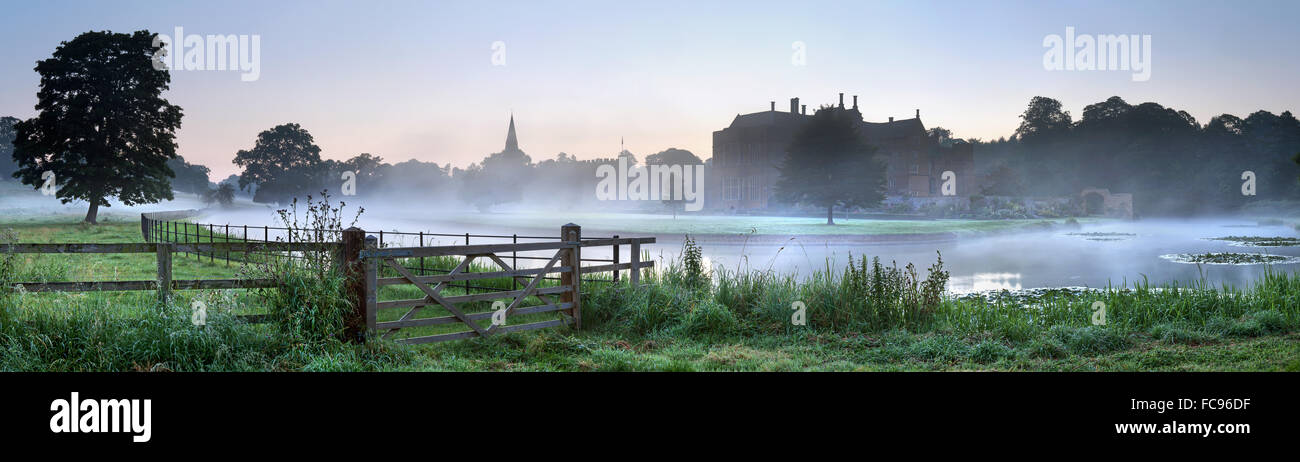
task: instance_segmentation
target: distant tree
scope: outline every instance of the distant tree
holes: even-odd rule
[[[37,62],[35,70],[41,77],[36,117],[17,124],[13,158],[20,168],[12,175],[35,187],[43,185],[45,172],[53,172],[59,186],[55,195],[64,203],[80,200],[90,203],[85,222],[96,223],[99,206],[109,206],[108,199],[116,197],[126,205],[150,203],[173,198],[169,182],[173,174],[165,163],[176,156],[175,131],[181,126],[182,110],[161,97],[161,93],[169,88],[170,73],[153,67],[153,54],[161,48],[153,45],[154,34],[145,30],[123,35],[106,31],[85,33],[57,47],[51,58]]]
[[[232,174],[219,182],[218,183],[218,187],[222,184],[227,184],[231,185],[235,192],[235,197],[245,197],[251,200],[251,199],[255,194],[257,187],[256,183],[249,184],[246,190],[241,191],[239,188],[239,184],[240,174]]]
[[[221,183],[216,188],[206,191],[203,195],[204,202],[208,205],[218,204],[224,207],[229,207],[233,204],[235,197],[235,186],[229,183]]]
[[[13,117],[0,117],[0,179],[5,179],[10,177],[17,170],[17,165],[14,161],[13,156],[13,142],[16,136],[15,125],[21,121]]]
[[[926,131],[927,137],[939,146],[949,147],[953,145],[957,140],[953,138],[951,130],[941,127],[934,127]]]
[[[683,169],[705,164],[702,160],[688,150],[670,148],[664,151],[647,156],[645,162],[648,167],[656,165],[671,166],[682,166]],[[670,186],[682,181],[683,196],[679,198],[673,195],[675,189],[664,190],[660,191],[661,202],[672,211],[674,220],[676,219],[678,210],[684,208],[686,201],[684,195],[686,186],[684,174],[679,178],[673,173],[668,174]],[[695,181],[693,175],[691,181]]]
[[[380,164],[381,173],[379,175],[384,183],[381,189],[404,194],[409,194],[414,191],[433,193],[437,190],[450,187],[450,181],[451,171],[450,164],[444,167],[434,163],[423,162],[413,159],[392,165],[386,164]]]
[[[981,186],[981,194],[988,196],[1021,196],[1024,192],[1024,188],[1017,172],[1004,163],[994,168],[982,179]]]
[[[528,181],[532,170],[531,158],[522,151],[509,149],[488,156],[479,164],[474,164],[461,172],[461,182],[460,198],[474,205],[481,211],[488,211],[493,205],[519,201],[522,197],[522,189],[518,186]]]
[[[210,169],[206,166],[195,164],[191,164],[185,160],[181,155],[168,161],[167,165],[174,172],[174,178],[171,182],[172,188],[177,191],[201,195],[207,192],[210,188]]]
[[[865,143],[859,132],[861,118],[854,112],[827,106],[818,110],[809,121],[796,134],[780,168],[780,178],[776,185],[776,198],[791,203],[804,203],[826,208],[827,214],[827,225],[834,225],[833,214],[834,207],[868,207],[877,205],[883,200],[885,192],[885,164],[874,156],[875,148]]]
[[[1056,135],[1066,131],[1072,126],[1072,120],[1069,112],[1062,109],[1062,104],[1057,100],[1039,96],[1032,98],[1027,109],[1020,117],[1022,121],[1015,134],[1020,140],[1028,140],[1046,135]]]
[[[260,132],[252,150],[240,150],[232,163],[245,169],[239,180],[239,187],[243,189],[254,183],[258,186],[253,201],[261,203],[284,203],[294,198],[307,195],[321,185],[328,168],[320,156],[320,148],[314,144],[314,137],[297,123],[288,123]]]
[[[349,171],[355,174],[359,194],[370,192],[372,188],[377,188],[383,181],[382,177],[386,171],[387,164],[383,163],[381,157],[372,155],[368,153],[362,153],[339,164],[343,171]],[[335,179],[341,178],[341,173],[335,172],[340,174],[330,174]]]
[[[1300,152],[1296,152],[1298,153],[1293,157],[1292,161],[1298,165],[1296,166],[1300,166]]]

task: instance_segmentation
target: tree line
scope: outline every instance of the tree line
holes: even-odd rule
[[[975,154],[983,175],[981,186],[983,194],[1007,196],[1052,196],[1077,195],[1083,188],[1094,187],[1134,194],[1134,207],[1141,214],[1172,215],[1221,212],[1235,209],[1253,200],[1300,200],[1300,122],[1289,110],[1277,115],[1261,109],[1243,118],[1229,114],[1218,115],[1203,124],[1186,112],[1149,102],[1134,105],[1117,96],[1086,106],[1077,121],[1056,99],[1035,96],[1020,117],[1021,123],[1012,137],[989,142],[975,140]],[[1244,172],[1253,172],[1254,196],[1243,194]]]

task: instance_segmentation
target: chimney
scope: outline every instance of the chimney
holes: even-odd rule
[[[844,93],[840,92],[842,93],[839,93],[839,108],[843,109],[844,107]]]
[[[857,95],[853,95],[853,109],[856,110],[858,109],[858,103],[857,101],[858,97]]]
[[[790,99],[790,112],[797,115],[799,106],[799,98],[795,97]]]
[[[770,109],[771,111],[775,111],[775,101],[770,101]]]
[[[894,122],[894,117],[892,116],[891,115],[888,119],[890,123]]]
[[[916,117],[918,120],[920,116],[920,112],[919,109],[916,109]]]
[[[801,105],[801,113],[802,115],[806,115],[806,105]]]

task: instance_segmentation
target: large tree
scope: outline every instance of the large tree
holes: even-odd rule
[[[153,45],[154,34],[145,30],[123,35],[106,31],[85,33],[57,47],[51,58],[37,62],[36,71],[41,76],[37,102],[38,117],[17,123],[13,157],[20,168],[12,175],[35,187],[43,185],[45,172],[53,172],[58,186],[56,196],[64,203],[80,200],[90,203],[85,222],[96,223],[99,206],[109,206],[108,199],[116,197],[126,205],[150,203],[173,198],[169,182],[174,173],[167,166],[168,160],[176,157],[175,131],[181,126],[182,110],[161,97],[161,93],[169,88],[170,76],[167,71],[153,68],[153,54],[162,48]]]
[[[1022,122],[1016,131],[1016,136],[1022,140],[1027,141],[1046,136],[1059,135],[1069,130],[1072,125],[1072,119],[1069,112],[1064,110],[1060,101],[1050,98],[1037,96],[1032,98],[1026,111],[1020,117]]]
[[[16,134],[15,129],[15,125],[21,121],[13,117],[0,117],[0,179],[9,177],[17,169],[17,165],[13,160],[13,143]]]
[[[259,134],[252,150],[240,150],[232,162],[244,170],[239,180],[240,189],[244,189],[253,184],[257,185],[253,202],[266,203],[284,203],[296,197],[305,196],[321,185],[328,168],[321,159],[319,147],[315,145],[311,134],[295,122],[274,127]]]
[[[867,144],[859,132],[861,117],[857,111],[826,106],[820,108],[795,136],[780,169],[780,178],[776,186],[777,198],[790,203],[803,203],[825,208],[827,212],[827,225],[834,225],[833,214],[834,207],[871,207],[879,204],[885,196],[885,164],[874,156],[875,148]]]

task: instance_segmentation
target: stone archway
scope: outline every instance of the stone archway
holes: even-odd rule
[[[1110,217],[1132,219],[1134,215],[1131,193],[1111,193],[1108,189],[1100,188],[1086,188],[1079,193],[1084,215],[1097,215]]]

